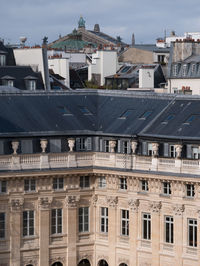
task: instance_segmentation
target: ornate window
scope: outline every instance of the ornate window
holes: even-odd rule
[[[197,220],[195,219],[188,219],[188,246],[193,247],[197,247]]]
[[[4,239],[5,237],[5,213],[0,213],[0,239]]]
[[[36,183],[35,179],[25,179],[24,182],[24,188],[25,192],[30,192],[35,191],[36,187]]]
[[[142,216],[142,238],[148,240],[152,239],[151,238],[151,214],[147,213],[143,213]]]
[[[192,184],[186,184],[186,196],[192,198],[195,196],[195,192],[194,185]]]
[[[101,188],[105,188],[106,186],[106,177],[102,176],[100,177],[99,178],[99,183],[98,187]]]
[[[108,208],[106,207],[101,207],[100,211],[101,210],[100,216],[101,214],[100,229],[101,233],[108,233]]]
[[[85,232],[89,232],[89,207],[80,207],[79,210],[79,231],[80,233]]]
[[[62,233],[62,209],[52,209],[51,212],[51,233],[54,234],[58,234]]]
[[[162,183],[163,187],[163,194],[166,195],[171,195],[171,184],[168,182],[164,182]]]
[[[149,190],[148,185],[148,181],[146,180],[141,180],[141,190],[147,192]]]
[[[127,210],[121,210],[121,235],[124,236],[129,236],[129,211]]]
[[[172,216],[165,216],[165,241],[167,243],[173,243],[174,241],[174,221]]]
[[[23,236],[33,236],[34,234],[34,211],[32,210],[27,210],[29,211],[24,211],[23,214]]]
[[[91,187],[90,186],[90,177],[88,176],[80,176],[80,188],[82,189]]]
[[[53,178],[53,189],[56,190],[62,190],[64,187],[64,179],[62,178]]]
[[[123,190],[127,190],[127,178],[120,178],[119,181],[119,189]]]

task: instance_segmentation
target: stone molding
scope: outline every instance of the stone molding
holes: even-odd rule
[[[149,203],[151,211],[154,213],[159,213],[161,209],[162,205],[161,201],[157,202],[150,202],[150,205]]]
[[[52,203],[53,199],[52,197],[41,197],[41,199],[40,197],[38,201],[39,209],[42,210],[46,210],[50,208]]]
[[[134,199],[136,200],[132,199],[129,199],[128,202],[129,207],[131,210],[132,211],[137,212],[138,210],[139,204],[139,202],[140,204],[139,199]]]
[[[50,258],[49,263],[50,261],[50,265],[54,264],[56,262],[61,262],[64,266],[65,262],[65,257],[61,256],[55,256],[57,257]]]
[[[38,257],[34,257],[34,256],[30,258],[29,257],[27,258],[23,258],[23,265],[27,265],[32,264],[30,265],[38,266]]]
[[[185,206],[182,204],[178,205],[178,204],[174,206],[173,205],[173,210],[175,215],[180,216],[182,215],[185,209]]]
[[[98,264],[100,260],[105,260],[108,264],[109,260],[109,257],[104,255],[99,255],[97,258],[97,262]]]
[[[97,196],[96,194],[92,196],[91,201],[92,205],[95,206],[97,205],[98,199],[98,194]]]
[[[124,264],[122,263],[129,265],[129,259],[125,258],[119,258],[118,260],[118,264],[122,264],[120,263]]]
[[[66,196],[65,201],[66,206],[69,207],[73,208],[77,207],[78,204],[80,200],[80,195],[68,195],[70,196]]]
[[[118,197],[116,196],[117,197],[113,196],[107,196],[106,198],[107,204],[110,205],[108,206],[113,208],[117,206],[118,202]]]
[[[10,207],[12,211],[21,211],[23,207],[24,203],[24,199],[20,198],[15,198],[17,199],[10,199]]]
[[[87,259],[91,264],[92,259],[92,255],[86,254],[88,253],[82,253],[84,254],[79,254],[78,257],[78,263],[82,260]]]

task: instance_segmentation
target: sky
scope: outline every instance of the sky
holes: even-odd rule
[[[164,37],[164,31],[168,37],[173,29],[178,36],[183,36],[184,32],[193,32],[200,31],[200,4],[199,0],[131,0],[0,0],[1,7],[0,10],[0,37],[6,43],[19,43],[19,37],[26,36],[28,45],[41,44],[44,36],[48,36],[48,43],[58,39],[59,35],[64,36],[72,32],[73,28],[77,28],[78,21],[81,15],[82,15],[86,22],[86,29],[93,30],[94,24],[99,23],[101,31],[114,37],[120,36],[124,42],[131,43],[131,37],[133,32],[135,35],[136,44],[153,44],[158,37]]]

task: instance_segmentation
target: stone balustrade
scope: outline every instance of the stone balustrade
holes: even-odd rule
[[[200,160],[192,160],[187,159],[155,157],[143,156],[132,154],[105,153],[101,152],[74,152],[70,151],[65,153],[51,153],[29,154],[20,154],[4,155],[0,155],[0,171],[16,170],[53,169],[66,168],[89,167],[103,167],[119,169],[135,170],[154,171],[167,172],[180,173],[200,175]]]

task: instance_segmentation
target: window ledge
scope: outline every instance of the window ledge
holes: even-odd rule
[[[158,195],[161,197],[170,198],[171,196],[171,194],[166,194],[162,193]]]
[[[139,194],[149,196],[148,192],[149,194],[149,191],[140,191],[136,193]]]
[[[23,240],[33,240],[38,238],[38,236],[34,235],[32,236],[23,236]]]
[[[183,199],[190,200],[194,200],[196,198],[194,197],[184,196]]]

